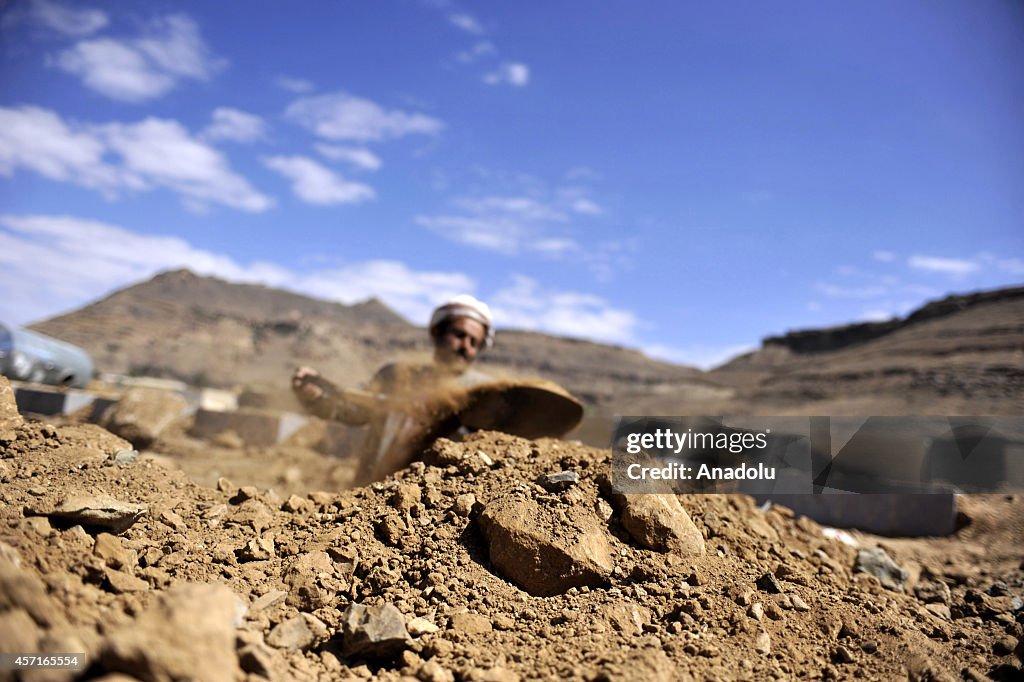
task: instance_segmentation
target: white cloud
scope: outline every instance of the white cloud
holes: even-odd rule
[[[125,169],[147,183],[169,188],[201,206],[210,203],[218,203],[250,212],[261,212],[273,205],[270,199],[254,190],[244,178],[234,173],[223,155],[212,147],[192,137],[185,128],[175,121],[155,118],[148,118],[136,124],[112,123],[103,127],[103,134],[110,149],[120,155]]]
[[[321,154],[325,157],[337,161],[343,161],[363,170],[372,171],[378,170],[382,164],[381,159],[370,150],[364,147],[353,147],[320,143],[313,146]]]
[[[253,212],[265,211],[273,204],[272,200],[252,188],[244,178],[235,173],[219,151],[194,137],[176,121],[151,118],[133,124],[115,123],[88,126],[64,121],[54,112],[36,107],[0,108],[0,174],[10,176],[19,168],[26,168],[53,180],[69,182],[100,191],[112,199],[120,191],[142,191],[162,186],[179,193],[189,206],[200,207],[213,203]]]
[[[508,190],[521,192],[515,195],[492,195],[477,197],[457,197],[451,200],[452,210],[440,215],[417,215],[416,223],[450,240],[474,247],[511,255],[528,252],[554,257],[572,255],[588,265],[603,279],[607,274],[608,254],[598,247],[583,249],[570,235],[573,219],[580,220],[605,214],[605,209],[589,198],[587,188],[578,185],[549,188],[542,181],[529,176],[505,177],[487,172],[485,168],[479,172],[487,183]],[[610,248],[621,251],[620,243]]]
[[[33,0],[29,4],[28,15],[32,23],[68,36],[79,37],[89,35],[107,26],[110,18],[103,11],[80,7],[73,7],[49,0]]]
[[[818,291],[826,296],[834,298],[859,299],[864,299],[882,296],[888,294],[888,289],[882,286],[872,285],[857,287],[850,287],[838,286],[826,283],[819,283],[815,287]]]
[[[564,212],[552,206],[529,197],[511,197],[489,196],[480,198],[460,198],[455,201],[455,205],[464,210],[478,214],[487,214],[500,213],[518,218],[524,221],[551,221],[564,222],[567,218]]]
[[[589,199],[581,198],[575,200],[572,204],[572,210],[578,213],[588,215],[600,215],[604,213],[604,210],[601,206]]]
[[[177,237],[139,234],[120,226],[68,216],[24,216],[0,215],[0,290],[16,295],[0,297],[0,320],[17,325],[65,312],[118,288],[145,279],[162,270],[185,267],[199,273],[230,280],[280,286],[311,295],[352,303],[376,295],[410,320],[425,324],[433,305],[456,294],[475,291],[475,280],[459,272],[417,271],[398,261],[370,261],[328,270],[294,272],[263,260],[244,265],[227,256],[198,248]]]
[[[228,107],[219,107],[212,113],[212,123],[202,132],[202,137],[212,140],[228,140],[238,142],[249,142],[261,139],[266,136],[266,125],[263,119],[259,116]]]
[[[375,191],[367,185],[348,181],[334,173],[329,169],[309,158],[300,156],[276,156],[263,160],[267,166],[292,180],[294,192],[299,198],[308,203],[318,205],[327,205],[351,203],[359,203],[375,198]]]
[[[977,271],[980,267],[978,263],[970,260],[919,255],[913,255],[908,260],[908,266],[913,269],[939,273],[954,276],[963,276]]]
[[[465,64],[471,64],[484,57],[496,54],[497,50],[494,44],[489,41],[483,40],[475,43],[470,49],[458,52],[456,55],[457,60]]]
[[[479,198],[459,198],[453,202],[460,215],[417,216],[415,220],[419,224],[451,240],[475,247],[507,254],[515,254],[521,251],[539,251],[550,255],[576,248],[572,241],[563,237],[553,237],[548,234],[553,225],[567,222],[567,216],[560,208],[529,197],[510,197],[491,196]]]
[[[496,323],[501,326],[542,331],[572,337],[593,339],[612,343],[635,344],[635,332],[639,322],[635,314],[630,311],[613,306],[600,297],[577,292],[545,289],[534,279],[517,274],[512,285],[498,291],[490,300]]]
[[[525,64],[517,62],[504,62],[495,70],[484,75],[483,80],[486,84],[493,85],[507,84],[521,88],[529,83],[530,73],[529,67]]]
[[[893,252],[885,250],[877,250],[873,252],[872,257],[876,260],[880,262],[891,262],[895,260],[896,256]]]
[[[476,35],[480,35],[485,31],[480,24],[473,16],[465,13],[451,13],[448,17],[451,24],[464,31]]]
[[[128,174],[106,162],[104,158],[108,149],[102,138],[93,131],[77,126],[73,129],[52,111],[32,106],[25,106],[17,108],[0,107],[0,175],[11,176],[17,168],[24,167],[55,181],[70,181],[84,186],[109,192],[118,188],[132,186],[138,188],[140,183]]]
[[[67,72],[80,77],[87,87],[113,99],[129,102],[140,102],[160,96],[172,89],[182,79],[207,80],[223,66],[223,61],[212,57],[200,36],[198,27],[192,19],[182,14],[176,14],[157,19],[143,37],[128,39],[100,38],[80,41],[70,48],[61,52],[56,61],[57,66]]]
[[[411,113],[399,110],[387,110],[372,101],[342,92],[298,99],[287,107],[285,114],[287,118],[305,127],[321,137],[337,141],[348,140],[364,142],[398,138],[413,134],[438,134],[443,127],[442,121],[421,113]]]
[[[456,272],[416,271],[402,262],[390,260],[375,260],[351,265],[341,268],[311,273],[297,278],[300,290],[315,296],[341,301],[349,304],[375,296],[380,298],[408,319],[418,324],[427,324],[433,307],[456,295],[475,291],[475,281],[465,274]]]
[[[274,84],[278,87],[287,91],[298,94],[306,94],[315,90],[314,84],[306,79],[297,78],[286,76],[279,76],[274,79]]]

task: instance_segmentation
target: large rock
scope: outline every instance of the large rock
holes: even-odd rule
[[[23,420],[18,410],[13,390],[7,378],[0,375],[0,434],[6,431],[13,430],[22,424]]]
[[[74,496],[64,499],[56,508],[49,511],[27,510],[33,514],[44,515],[73,522],[87,527],[108,529],[111,534],[121,534],[148,512],[146,505],[124,502],[107,495],[95,495],[93,496]]]
[[[704,555],[705,547],[703,535],[693,522],[674,494],[669,493],[659,494],[630,494],[615,496],[621,508],[621,523],[628,533],[641,545],[662,552],[671,552],[685,556]]]
[[[342,616],[342,652],[349,657],[384,659],[394,658],[411,643],[402,613],[391,603],[368,607],[353,602]]]
[[[119,401],[106,410],[101,420],[101,424],[112,432],[128,440],[138,449],[143,449],[151,445],[165,429],[183,414],[187,406],[186,402],[181,396],[168,391],[146,388],[134,388],[127,391]]]
[[[157,603],[145,611],[133,622],[112,633],[103,645],[100,657],[102,666],[106,671],[126,673],[145,682],[170,682],[174,680],[195,679],[207,682],[233,682],[240,675],[235,648],[236,624],[242,605],[241,600],[225,586],[216,584],[184,584],[168,590]]]
[[[479,518],[480,525],[489,547],[490,560],[499,571],[535,596],[550,596],[564,593],[572,587],[597,586],[606,582],[614,568],[613,552],[607,531],[593,511],[580,506],[567,508],[565,517],[560,517],[556,511],[542,506],[532,499],[508,495],[489,502]]]

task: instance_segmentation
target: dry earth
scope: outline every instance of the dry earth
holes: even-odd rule
[[[877,577],[854,571],[858,551],[823,534],[818,524],[777,507],[762,511],[746,496],[708,496],[616,498],[607,486],[608,452],[564,441],[527,441],[495,433],[478,433],[462,443],[439,441],[424,460],[373,486],[339,492],[352,467],[296,444],[260,450],[225,442],[211,446],[169,433],[136,458],[126,442],[94,425],[23,422],[0,390],[0,640],[6,650],[86,652],[91,663],[82,676],[117,680],[286,680],[367,678],[423,680],[1020,679],[1024,584],[1024,505],[1013,495],[963,499],[969,522],[956,536],[942,539],[886,539],[854,534],[863,549],[880,546],[904,569]],[[22,679],[71,680],[76,673],[37,670]]]

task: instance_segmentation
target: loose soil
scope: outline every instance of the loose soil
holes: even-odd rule
[[[0,635],[6,650],[87,652],[91,664],[84,672],[33,671],[22,679],[60,680],[111,675],[107,679],[301,680],[366,678],[423,680],[1020,679],[1024,576],[1024,503],[1014,495],[962,497],[965,525],[954,537],[934,539],[892,539],[852,533],[860,547],[882,546],[908,573],[904,589],[885,589],[874,576],[854,572],[857,549],[825,535],[819,525],[780,506],[762,510],[746,496],[696,495],[679,497],[706,542],[703,556],[657,551],[640,546],[621,525],[621,506],[607,491],[608,451],[556,440],[529,441],[486,431],[458,443],[441,440],[420,461],[377,484],[345,491],[354,465],[297,445],[262,448],[226,447],[169,435],[132,460],[128,443],[94,425],[31,423],[0,425]],[[612,571],[566,589],[552,577],[551,596],[533,596],[495,567],[479,519],[509,500],[529,506],[550,523],[528,531],[555,547],[587,520],[611,549]],[[345,618],[351,605],[394,605],[414,636],[396,650],[352,654]],[[76,496],[106,496],[147,510],[123,533],[47,513]],[[552,488],[542,477],[564,471],[577,473],[576,482]],[[222,586],[204,593],[184,586],[194,583]]]

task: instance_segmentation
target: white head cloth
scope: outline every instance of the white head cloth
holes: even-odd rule
[[[483,347],[488,348],[493,345],[494,335],[492,316],[489,306],[470,295],[459,295],[451,299],[434,310],[430,321],[429,328],[431,332],[440,324],[447,320],[459,317],[464,317],[474,320],[484,326],[486,333]]]

